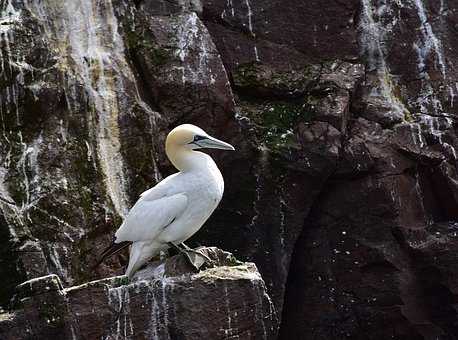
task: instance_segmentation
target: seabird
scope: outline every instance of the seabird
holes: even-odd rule
[[[98,264],[108,257],[131,245],[129,262],[126,272],[129,280],[135,272],[154,256],[171,247],[186,255],[189,262],[198,270],[202,264],[209,261],[208,257],[196,250],[191,249],[183,243],[198,231],[213,212],[218,205],[222,197],[224,189],[224,183],[223,178],[216,164],[210,156],[195,150],[206,148],[229,150],[235,150],[233,146],[209,135],[199,127],[189,124],[183,124],[173,129],[167,136],[165,147],[167,157],[179,172],[169,176],[150,189],[142,193],[115,234],[115,239],[112,245],[101,254]]]

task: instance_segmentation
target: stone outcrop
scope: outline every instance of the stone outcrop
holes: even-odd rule
[[[139,193],[174,171],[163,154],[165,134],[178,123],[191,122],[235,145],[237,153],[211,152],[223,172],[226,187],[223,200],[205,227],[189,241],[193,244],[214,245],[232,252],[240,259],[256,262],[281,321],[280,339],[344,338],[367,339],[454,339],[458,333],[456,305],[458,274],[456,267],[456,224],[458,220],[457,122],[457,1],[410,0],[402,1],[353,0],[349,1],[287,0],[190,0],[152,1],[144,0],[52,1],[0,0],[1,63],[0,88],[0,276],[5,278],[0,289],[0,302],[6,309],[17,283],[52,273],[59,275],[65,287],[120,273],[127,254],[116,256],[95,272],[88,271]]]
[[[274,339],[279,321],[272,302],[267,294],[265,285],[255,265],[251,263],[243,263],[235,259],[232,254],[213,248],[206,248],[202,250],[214,263],[214,267],[195,273],[182,255],[172,257],[163,262],[157,262],[149,265],[135,275],[130,283],[125,276],[113,277],[63,289],[60,279],[54,274],[30,280],[20,285],[15,296],[16,309],[10,313],[0,314],[0,337],[5,340],[66,338],[71,339],[246,339]]]

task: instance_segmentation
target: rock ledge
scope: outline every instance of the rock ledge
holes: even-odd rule
[[[181,255],[170,257],[164,262],[155,262],[136,274],[132,281],[128,282],[126,277],[120,276],[94,281],[78,286],[63,288],[58,276],[50,275],[30,280],[18,286],[15,298],[15,310],[0,315],[0,338],[5,339],[51,339],[54,335],[60,339],[231,339],[272,339],[276,337],[278,326],[278,318],[263,281],[254,263],[243,263],[235,259],[233,255],[216,248],[203,248],[204,252],[215,262],[215,267],[194,273]]]

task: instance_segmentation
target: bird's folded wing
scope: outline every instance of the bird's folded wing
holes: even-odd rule
[[[132,208],[121,226],[116,233],[116,243],[127,241],[140,241],[153,240],[165,228],[183,213],[188,203],[187,197],[183,192],[178,194],[167,196],[154,200],[144,200],[140,199]]]
[[[171,175],[164,179],[155,186],[147,190],[140,195],[140,199],[151,200],[155,200],[161,198],[165,196],[169,193],[171,188],[175,187],[179,187],[180,183],[176,183],[177,178],[179,174],[180,173],[176,173],[176,174]],[[174,184],[178,184],[179,185],[174,185]]]

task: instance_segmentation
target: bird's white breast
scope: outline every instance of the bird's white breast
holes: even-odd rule
[[[162,242],[170,242],[179,243],[183,242],[197,232],[213,212],[218,205],[222,197],[224,189],[224,183],[222,175],[213,160],[208,156],[205,167],[202,167],[197,170],[180,173],[174,179],[177,188],[187,196],[188,200],[188,204],[182,215],[175,219],[173,223],[166,227],[162,233],[158,236],[158,240]]]

